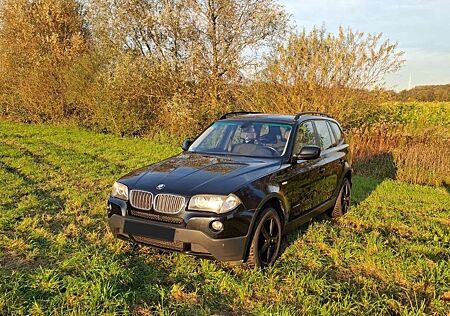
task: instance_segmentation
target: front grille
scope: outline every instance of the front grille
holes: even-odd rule
[[[153,197],[152,193],[144,191],[134,190],[132,190],[130,194],[130,200],[131,206],[138,209],[145,210],[150,210],[152,207]]]
[[[175,214],[181,211],[185,206],[185,198],[181,196],[174,195],[168,194],[158,194],[156,197],[155,201],[154,206],[155,211],[163,213],[174,214]]]
[[[130,210],[131,215],[156,221],[170,223],[178,224],[182,224],[183,223],[183,219],[182,218],[172,217],[160,215],[151,214],[146,212],[138,211],[134,210]]]
[[[149,237],[141,236],[136,236],[136,235],[132,237],[137,242],[146,244],[152,246],[168,249],[179,251],[183,251],[184,250],[184,246],[183,242],[179,241],[171,241],[173,242],[154,239]]]

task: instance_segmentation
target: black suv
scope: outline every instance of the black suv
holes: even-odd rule
[[[352,172],[349,156],[349,145],[345,142],[342,130],[338,122],[324,114],[312,112],[305,112],[294,115],[274,115],[246,112],[235,112],[225,115],[211,125],[193,142],[185,140],[181,154],[132,172],[115,183],[108,204],[109,225],[113,234],[119,238],[166,250],[178,251],[205,257],[213,257],[219,260],[245,262],[251,266],[271,266],[279,254],[282,235],[327,210],[331,217],[339,217],[349,209]]]

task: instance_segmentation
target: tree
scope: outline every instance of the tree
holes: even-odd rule
[[[1,0],[0,7],[0,65],[0,77],[4,80],[0,81],[0,101],[10,114],[18,111],[25,112],[20,115],[30,121],[43,121],[53,118],[60,119],[64,117],[66,112],[70,110],[70,106],[65,99],[65,83],[63,71],[72,65],[78,57],[86,51],[88,46],[88,38],[86,26],[83,17],[83,8],[81,4],[74,0]]]
[[[402,90],[392,98],[396,99],[403,101],[420,101],[429,102],[433,101],[450,102],[450,84],[445,85],[431,85],[417,86],[409,90]]]
[[[247,73],[247,68],[256,62],[256,58],[264,45],[273,43],[287,29],[287,16],[279,5],[273,0],[167,0],[163,1],[153,0],[93,0],[90,12],[94,33],[101,45],[113,47],[116,52],[133,52],[138,56],[143,56],[156,65],[163,63],[170,66],[173,72],[173,77],[183,78],[183,84],[192,83],[204,87],[201,91],[209,91],[210,99],[217,104],[229,84],[240,80]]]
[[[397,51],[397,44],[381,40],[381,34],[366,34],[340,28],[337,35],[328,33],[325,28],[315,28],[309,32],[304,30],[298,34],[292,34],[287,42],[278,46],[267,59],[266,67],[261,77],[265,90],[273,96],[272,98],[264,97],[266,101],[273,99],[273,103],[266,104],[266,107],[288,109],[293,112],[306,109],[317,110],[333,114],[344,121],[352,121],[358,117],[364,117],[364,113],[374,108],[369,107],[380,94],[384,76],[389,73],[397,71],[403,63],[403,53]]]
[[[397,45],[381,39],[381,34],[369,35],[342,29],[336,35],[328,33],[324,28],[315,28],[310,32],[290,33],[288,17],[276,0],[0,0],[0,115],[33,122],[52,120],[57,121],[70,119],[78,124],[99,130],[124,135],[162,134],[182,136],[195,134],[222,113],[230,110],[245,109],[272,112],[294,112],[306,109],[323,111],[334,115],[342,121],[354,124],[353,119],[362,120],[376,108],[375,102],[380,100],[382,80],[385,74],[398,70],[402,63],[402,53],[397,52]]]
[[[215,103],[220,99],[224,86],[235,83],[256,67],[257,59],[261,50],[274,44],[286,32],[288,25],[288,19],[281,7],[272,0],[207,0],[194,2],[195,28],[198,38],[198,43],[196,49],[193,53],[200,62],[200,71],[209,80],[211,98]]]

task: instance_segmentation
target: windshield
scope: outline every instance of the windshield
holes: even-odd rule
[[[283,156],[292,127],[288,124],[246,121],[219,121],[210,126],[204,133],[200,135],[194,143],[190,146],[189,151],[192,152],[215,153],[270,158]]]

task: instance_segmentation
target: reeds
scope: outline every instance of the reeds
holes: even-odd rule
[[[411,183],[420,184],[439,185],[450,183],[450,136],[447,129],[438,127],[418,130],[411,130],[405,127],[393,127],[386,124],[362,130],[353,131],[349,137],[353,155],[354,166],[357,173],[381,178],[388,177]]]

